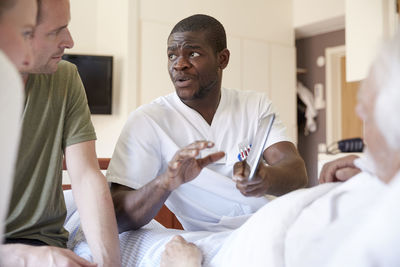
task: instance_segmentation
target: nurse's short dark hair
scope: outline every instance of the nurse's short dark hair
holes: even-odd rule
[[[188,17],[178,22],[171,31],[170,35],[177,32],[205,32],[210,45],[214,48],[215,52],[217,53],[228,47],[227,46],[227,43],[225,30],[222,24],[216,19],[210,16],[202,14],[197,14]]]

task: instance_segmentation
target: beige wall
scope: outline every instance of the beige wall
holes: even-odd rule
[[[393,36],[396,31],[398,23],[398,16],[396,12],[396,0],[370,0],[366,1],[360,0],[346,0],[346,60],[346,73],[348,81],[360,81],[366,77],[370,66],[383,40]]]
[[[148,102],[157,97],[173,91],[166,67],[166,40],[171,29],[176,22],[185,17],[197,13],[205,13],[214,16],[224,24],[228,35],[228,47],[231,51],[231,60],[224,74],[223,86],[232,88],[265,91],[271,98],[288,128],[291,137],[297,141],[295,81],[295,55],[291,0],[252,0],[248,1],[234,0],[204,1],[160,0],[119,0],[115,1],[101,0],[71,0],[72,21],[70,29],[75,40],[75,48],[70,52],[77,53],[106,54],[115,56],[113,115],[92,116],[98,136],[97,149],[99,157],[110,157],[121,129],[130,112],[140,105]]]
[[[98,139],[96,144],[97,148],[97,153],[99,157],[111,157],[114,148],[118,137],[130,111],[136,106],[136,80],[137,76],[136,65],[136,58],[137,44],[136,46],[137,26],[135,23],[131,23],[130,19],[136,20],[138,11],[128,16],[130,10],[137,10],[137,8],[132,8],[132,4],[136,4],[136,1],[120,0],[116,1],[94,0],[87,0],[83,1],[75,0],[71,0],[71,15],[70,30],[75,42],[75,47],[68,52],[72,53],[91,54],[110,55],[114,56],[113,95],[113,105],[112,115],[93,115],[92,118],[96,131]]]
[[[293,24],[295,28],[304,26],[316,23],[320,23],[323,21],[332,19],[346,15],[345,14],[345,0],[293,0]]]

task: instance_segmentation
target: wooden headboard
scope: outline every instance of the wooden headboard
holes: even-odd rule
[[[155,219],[164,226],[168,228],[179,229],[183,229],[182,225],[180,223],[174,214],[164,205],[162,207],[156,216]],[[110,158],[98,158],[99,165],[101,170],[107,170],[108,167],[110,162]],[[71,185],[69,184],[62,184],[63,190],[67,190],[71,189]],[[63,164],[63,170],[66,170],[66,164],[64,159]]]

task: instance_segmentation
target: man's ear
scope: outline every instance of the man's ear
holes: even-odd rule
[[[224,49],[218,53],[218,59],[219,67],[221,70],[225,69],[229,62],[230,55],[230,51],[226,48]]]

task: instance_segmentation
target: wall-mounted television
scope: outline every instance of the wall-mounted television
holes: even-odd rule
[[[111,56],[83,55],[77,54],[65,54],[62,58],[76,65],[85,89],[91,114],[111,114],[112,110],[112,87],[113,65],[113,57]]]

